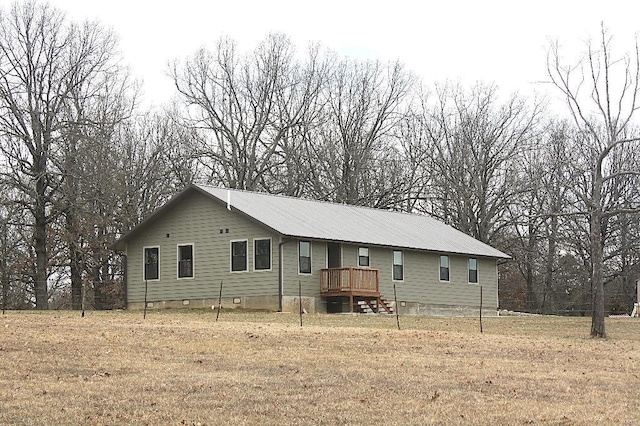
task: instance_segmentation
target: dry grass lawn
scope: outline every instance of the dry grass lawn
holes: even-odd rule
[[[401,318],[402,331],[396,330],[395,317],[336,315],[305,315],[302,329],[295,314],[222,312],[218,323],[212,311],[152,311],[144,321],[141,312],[89,312],[85,318],[74,312],[9,312],[0,318],[0,424],[149,424],[189,425],[384,424],[640,424],[640,320],[625,318],[607,319],[609,339],[595,340],[588,337],[589,318],[505,317],[484,319],[484,334],[479,333],[477,319]]]

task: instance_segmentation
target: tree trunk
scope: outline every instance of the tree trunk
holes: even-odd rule
[[[526,312],[531,313],[537,313],[536,299],[533,286],[533,273],[531,265],[531,261],[527,263],[526,278]]]
[[[100,268],[98,265],[93,268],[93,279],[94,301],[94,308],[97,310],[104,310],[104,286],[102,282],[102,278]]]
[[[528,239],[526,259],[526,311],[530,313],[534,313],[538,312],[539,308],[537,305],[534,287],[534,273],[533,269],[534,261],[533,263],[536,241],[535,228],[531,219],[530,218],[528,225]]]
[[[591,247],[592,279],[592,317],[591,336],[601,338],[606,337],[605,328],[604,290],[603,277],[603,260],[602,237],[601,229],[602,213],[601,208],[597,207],[590,215],[591,227],[590,231]]]
[[[77,244],[74,242],[69,246],[70,254],[70,274],[72,298],[72,310],[80,310],[82,306],[82,281],[80,261],[77,248]]]
[[[103,273],[104,269],[105,257],[104,252],[101,250],[102,242],[104,238],[105,232],[101,227],[97,227],[96,232],[96,243],[92,251],[92,255],[94,263],[93,272],[94,306],[95,310],[101,310],[105,309],[105,282]]]
[[[8,265],[7,256],[8,258],[8,250],[7,246],[8,242],[7,231],[8,233],[8,228],[7,221],[4,221],[3,226],[2,253],[2,259],[1,263],[2,267],[2,313],[4,314],[7,307],[7,299],[9,282]]]
[[[550,230],[548,238],[548,251],[546,261],[546,266],[544,284],[544,300],[542,310],[543,313],[550,314],[552,310],[551,301],[554,301],[553,292],[553,282],[554,268],[556,253],[556,238],[558,230],[558,217],[554,215],[551,218]]]
[[[47,224],[46,215],[45,195],[46,187],[42,177],[39,177],[36,182],[36,199],[34,215],[34,248],[36,256],[36,268],[34,276],[34,285],[36,304],[36,309],[40,310],[44,310],[48,309],[47,265],[47,241],[46,228]],[[41,169],[44,174],[45,168]]]
[[[68,143],[64,156],[65,172],[65,184],[64,188],[66,201],[67,205],[65,210],[66,226],[66,233],[69,255],[71,288],[72,298],[72,310],[80,310],[82,307],[82,273],[80,249],[80,232],[78,212],[78,181],[80,173],[77,159],[78,153],[77,144],[78,140],[75,127],[69,132]]]
[[[79,245],[77,241],[77,228],[78,230],[76,216],[73,210],[75,207],[70,202],[65,216],[66,218],[67,244],[68,244],[71,292],[72,299],[71,302],[71,308],[74,310],[80,310],[82,301],[82,282]]]
[[[635,282],[631,276],[633,269],[633,257],[629,253],[632,249],[633,245],[630,245],[629,239],[634,237],[630,233],[629,224],[630,226],[629,218],[626,213],[619,216],[621,222],[620,235],[620,242],[622,274],[622,289],[624,296],[623,302],[630,310],[635,302]]]

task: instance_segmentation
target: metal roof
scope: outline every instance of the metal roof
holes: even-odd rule
[[[231,209],[239,211],[279,233],[289,237],[315,239],[422,250],[497,258],[510,258],[510,256],[455,229],[429,216],[318,201],[261,193],[237,190],[232,190],[202,185],[192,185],[226,204],[229,202]]]

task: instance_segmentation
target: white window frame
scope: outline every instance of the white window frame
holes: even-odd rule
[[[451,280],[451,259],[449,255],[442,254],[438,256],[438,271],[439,281],[442,282],[450,282]],[[446,257],[447,261],[448,279],[445,280],[441,279],[441,263],[442,257]]]
[[[250,264],[249,266],[250,255],[248,243],[248,239],[236,239],[234,240],[230,240],[229,248],[229,252],[230,256],[229,259],[230,263],[229,264],[229,271],[232,273],[246,273],[250,271]],[[234,271],[233,268],[233,243],[237,242],[244,242],[246,249],[246,264],[244,270],[240,270]]]
[[[480,280],[479,273],[479,265],[478,258],[476,257],[469,257],[468,260],[468,266],[467,277],[469,284],[478,285]],[[470,264],[472,259],[475,260],[476,266],[475,270],[476,274],[476,280],[477,281],[473,282],[469,280],[469,276],[471,271]]]
[[[297,260],[298,266],[298,275],[302,275],[306,276],[314,274],[313,273],[313,252],[312,254],[313,249],[313,245],[311,240],[298,240],[298,246],[297,244],[298,252]],[[300,269],[300,245],[303,241],[309,244],[309,260],[310,272],[301,272]]]
[[[161,255],[160,246],[157,245],[153,246],[143,246],[142,265],[142,277],[143,281],[151,282],[156,281],[160,281],[161,277],[160,259]],[[158,256],[157,271],[158,279],[146,279],[146,250],[154,248],[158,250]]]
[[[371,252],[369,247],[367,246],[358,246],[356,252],[357,256],[356,263],[359,267],[370,268],[371,266],[371,255],[370,257]],[[360,262],[360,250],[364,248],[367,252],[367,256],[366,256],[368,263],[368,265],[361,265]]]
[[[180,244],[176,244],[176,268],[177,266],[176,274],[176,278],[180,280],[186,280],[195,278],[195,254],[194,243],[182,243]],[[188,277],[180,277],[180,247],[184,247],[186,246],[191,246],[191,268],[192,275]]]
[[[404,250],[392,250],[392,267],[391,269],[392,281],[397,282],[404,282],[405,273],[404,262],[405,264],[404,257]],[[395,252],[400,252],[401,256],[401,262],[403,262],[399,265],[402,266],[402,279],[397,279],[395,278],[394,269],[396,265],[395,262]]]
[[[272,271],[273,259],[273,245],[272,238],[253,238],[253,272],[265,272]],[[256,269],[256,241],[265,241],[267,240],[269,241],[269,267],[264,269]]]

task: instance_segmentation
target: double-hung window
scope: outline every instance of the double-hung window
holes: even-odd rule
[[[194,278],[193,257],[193,244],[185,244],[177,246],[178,266],[178,278]]]
[[[393,270],[392,275],[393,273],[392,279],[395,281],[403,281],[403,252],[400,250],[393,250]]]
[[[271,239],[255,239],[254,242],[254,270],[271,270]]]
[[[449,256],[445,255],[441,255],[440,258],[439,277],[440,281],[449,281]]]
[[[234,272],[247,271],[247,240],[242,240],[238,241],[231,241],[231,271]]]
[[[363,267],[369,267],[370,265],[369,252],[369,248],[367,247],[359,247],[358,250],[358,266]]]
[[[468,266],[469,274],[468,272],[469,279],[469,283],[473,283],[477,284],[478,282],[478,270],[477,259],[475,258],[469,258],[468,261]]]
[[[144,280],[159,280],[159,247],[144,247]]]
[[[310,274],[312,269],[311,266],[311,245],[310,241],[299,241],[299,273],[304,274]]]

